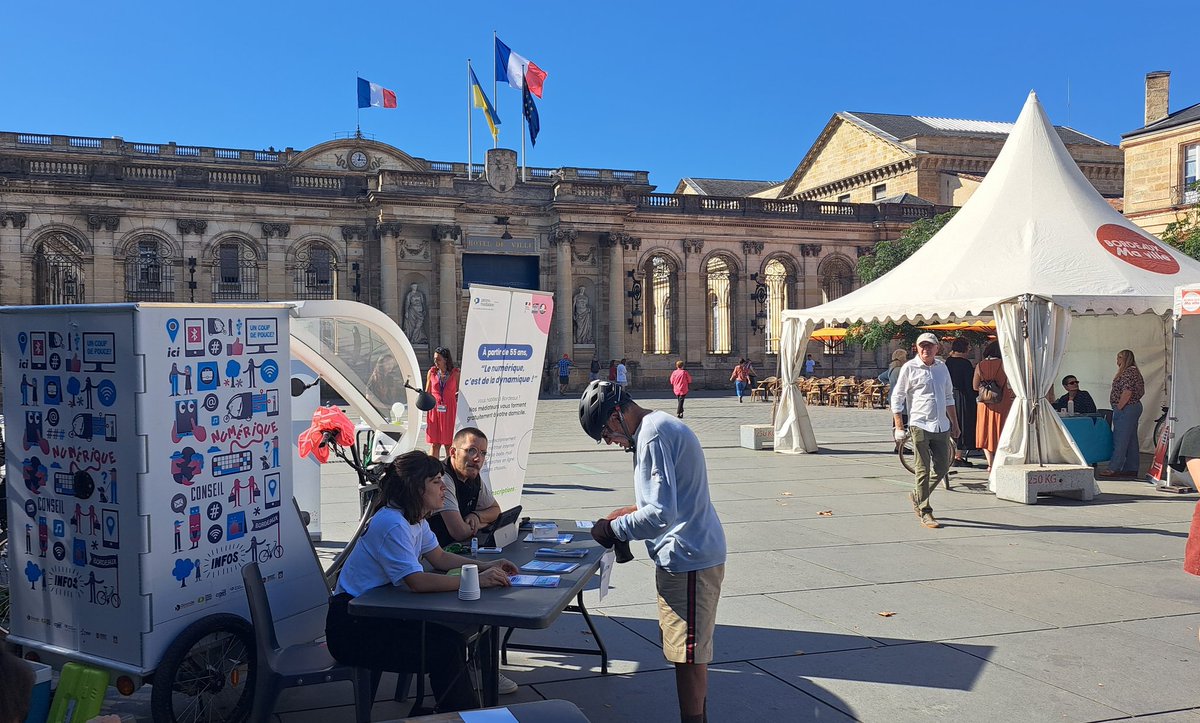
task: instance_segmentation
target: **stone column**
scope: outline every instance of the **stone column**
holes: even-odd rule
[[[620,233],[605,233],[600,236],[599,241],[600,246],[608,248],[608,289],[607,294],[608,328],[608,343],[605,356],[601,360],[601,365],[607,369],[607,360],[618,359],[625,357],[625,335],[627,331],[624,315],[625,311],[625,297],[623,258],[623,242],[627,243],[628,235]]]
[[[460,294],[457,282],[456,253],[455,242],[461,239],[462,234],[461,227],[454,225],[438,225],[435,229],[435,237],[440,243],[438,258],[438,280],[439,326],[437,334],[432,336],[430,343],[443,345],[450,349],[457,359],[461,359],[462,351],[459,347],[458,304]]]
[[[340,232],[348,252],[345,268],[347,283],[339,285],[349,294],[346,298],[370,303],[370,295],[365,293],[367,270],[365,252],[368,230],[366,225],[341,225]],[[380,275],[379,308],[399,324],[400,316],[396,275],[396,247],[394,239],[391,244],[391,256],[387,255],[386,244],[381,243],[380,254]],[[356,262],[360,264],[359,275],[359,299],[354,299],[353,288],[356,276],[352,266]],[[391,284],[387,282],[391,273]]]
[[[175,293],[177,301],[193,303],[211,299],[211,278],[206,284],[203,271],[207,269],[211,272],[211,265],[204,262],[200,255],[208,223],[207,219],[179,218],[176,222],[176,228],[181,244],[181,255]],[[196,239],[189,244],[188,235],[195,235]],[[195,265],[189,265],[189,259],[195,258]],[[190,285],[194,281],[197,287],[193,290]]]
[[[123,279],[118,280],[115,253],[115,232],[119,229],[120,216],[110,214],[89,214],[86,219],[88,228],[92,233],[92,253],[93,261],[90,277],[85,279],[85,287],[83,301],[91,303],[125,302]]]
[[[565,353],[573,356],[573,318],[572,305],[573,287],[571,271],[572,261],[572,245],[578,233],[572,229],[556,229],[550,238],[551,245],[557,248],[557,257],[555,299],[555,320],[558,330],[558,351],[555,360]]]
[[[675,352],[684,358],[703,359],[706,352],[707,336],[707,306],[706,291],[703,286],[703,276],[701,266],[704,242],[702,239],[683,239],[684,265],[678,276],[682,292],[672,301],[680,317],[677,329],[679,336]]]
[[[33,299],[32,292],[33,269],[22,269],[19,264],[10,264],[7,269],[0,269],[0,304],[8,305],[31,304]],[[27,228],[29,216],[28,212],[0,211],[0,258],[21,259],[21,230]],[[5,231],[10,226],[12,231]]]
[[[402,325],[401,292],[398,276],[398,263],[397,246],[401,225],[397,223],[378,224],[375,229],[375,235],[379,242],[380,254],[380,301],[383,312],[398,323]]]
[[[290,234],[290,223],[274,222],[260,222],[265,254],[260,261],[259,289],[258,296],[259,300],[277,300],[289,298],[292,294],[288,285],[289,277],[287,266],[287,239]]]

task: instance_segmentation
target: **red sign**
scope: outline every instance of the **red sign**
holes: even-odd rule
[[[1105,224],[1098,228],[1096,234],[1102,248],[1119,259],[1139,268],[1155,273],[1169,275],[1177,273],[1180,269],[1178,262],[1155,240],[1145,235],[1126,227],[1114,224]]]

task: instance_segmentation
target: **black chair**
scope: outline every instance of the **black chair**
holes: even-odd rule
[[[272,713],[279,694],[283,689],[339,681],[351,681],[354,685],[356,715],[356,723],[369,723],[372,704],[372,675],[369,669],[342,665],[333,659],[324,643],[312,642],[281,648],[277,639],[269,601],[258,564],[254,562],[242,567],[242,574],[254,629],[257,649],[253,699],[249,721],[266,721]]]

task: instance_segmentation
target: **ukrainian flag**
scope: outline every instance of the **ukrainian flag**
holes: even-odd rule
[[[470,74],[474,107],[483,111],[494,140],[498,140],[498,127],[501,123],[492,105],[486,96],[472,68]]]

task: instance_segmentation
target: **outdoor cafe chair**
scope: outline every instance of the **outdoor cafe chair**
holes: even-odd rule
[[[751,397],[752,401],[757,398],[761,398],[764,401],[770,401],[771,392],[776,386],[778,381],[776,377],[768,377],[760,382],[751,392]]]
[[[355,712],[355,723],[369,723],[373,696],[372,673],[369,669],[344,665],[336,661],[330,654],[325,643],[309,642],[281,648],[277,639],[269,600],[258,563],[253,561],[242,568],[242,576],[247,596],[257,648],[252,706],[248,720],[265,721],[270,718],[280,692],[287,688],[321,684],[337,681],[348,681],[354,684]]]
[[[868,379],[862,383],[857,392],[857,407],[864,409],[872,407],[874,402],[874,396],[876,392],[876,387],[877,381]]]

